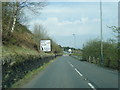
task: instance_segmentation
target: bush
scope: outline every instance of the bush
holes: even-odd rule
[[[103,63],[104,66],[116,69],[118,68],[118,56],[117,43],[113,42],[115,43],[107,42],[103,42],[103,54],[104,60],[103,61],[104,65]],[[95,62],[94,61],[99,64],[100,64],[100,60],[101,56],[100,51],[101,50],[100,45],[101,44],[100,40],[96,40],[98,39],[87,42],[83,49],[83,58],[87,60],[88,61],[93,62],[91,61]]]

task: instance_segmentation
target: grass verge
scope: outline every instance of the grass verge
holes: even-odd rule
[[[23,55],[27,54],[32,55],[39,55],[39,54],[36,50],[28,48],[24,46],[18,47],[19,46],[9,45],[11,46],[7,45],[9,46],[2,46],[2,57],[9,57],[11,55],[16,55],[14,54]]]
[[[56,58],[52,60],[47,63],[46,63],[42,66],[37,69],[27,73],[24,77],[25,78],[21,79],[17,82],[10,87],[12,88],[23,88],[21,87],[30,81],[37,75],[41,72],[40,71],[44,70],[47,66],[56,60],[58,58]]]

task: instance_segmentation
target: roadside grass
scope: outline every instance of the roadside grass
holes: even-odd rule
[[[2,46],[2,57],[4,57],[16,54],[22,55],[27,54],[34,55],[38,55],[39,54],[36,50],[28,48],[24,46],[20,47],[11,45],[12,46]]]
[[[0,46],[0,57],[2,57],[2,46]]]
[[[76,59],[82,61],[83,61],[82,58],[82,54],[80,53],[72,53],[71,56]]]
[[[82,56],[82,54],[78,53],[72,53],[72,55],[78,56]]]
[[[34,49],[30,49],[30,48],[23,46],[19,47],[17,46],[11,45],[9,46],[1,46],[0,48],[2,57],[5,58],[3,57],[8,57],[13,55],[17,55],[15,54],[20,55],[41,55],[45,56],[54,55],[53,53],[49,53],[39,52]]]
[[[56,60],[58,58],[56,58],[52,60],[47,63],[44,63],[44,65],[35,70],[33,70],[29,72],[25,75],[23,79],[21,79],[12,85],[10,88],[22,88],[22,86],[26,84],[30,81],[36,76],[50,64]]]
[[[45,56],[54,56],[54,54],[53,53],[49,53],[39,52],[34,49],[29,48],[24,46],[16,46],[12,45],[8,45],[6,46],[1,46],[0,48],[1,52],[0,53],[1,53],[1,57],[4,59],[5,58],[13,57],[14,55],[17,56],[15,55],[25,56],[32,55],[35,56],[33,55],[37,56],[38,55],[39,56],[40,55],[44,57]],[[52,60],[51,60],[47,63],[43,63],[45,64],[37,69],[31,71],[26,74],[23,79],[21,79],[12,85],[10,88],[21,88],[19,87],[28,82],[33,78],[42,70],[46,67],[51,63],[55,60],[54,59]],[[18,59],[16,57],[15,61],[19,63]],[[18,58],[20,59],[19,56]]]

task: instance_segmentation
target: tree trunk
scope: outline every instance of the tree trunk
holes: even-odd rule
[[[15,11],[14,15],[13,22],[11,30],[12,33],[14,30],[17,18],[17,13],[18,9],[17,2],[15,6]]]

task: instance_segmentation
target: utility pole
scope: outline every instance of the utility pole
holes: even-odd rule
[[[100,22],[101,34],[101,46],[100,44],[101,48],[101,51],[100,49],[101,53],[101,63],[102,65],[104,61],[103,54],[103,39],[102,32],[103,34],[102,29],[102,4],[101,0],[100,1]]]
[[[41,41],[40,34],[40,25],[38,25],[39,35],[38,33],[39,41],[39,48],[40,52],[41,50],[40,46],[41,47],[40,45]],[[43,51],[43,50],[42,49],[42,51]]]
[[[74,48],[77,46],[76,45],[76,41],[75,34],[72,34],[74,39]],[[74,54],[75,52],[75,48],[74,50]]]

